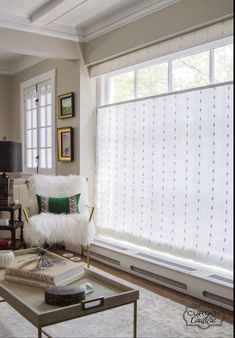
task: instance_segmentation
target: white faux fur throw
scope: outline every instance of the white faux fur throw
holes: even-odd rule
[[[87,188],[87,182],[83,176],[75,175],[62,176],[42,175],[38,174],[30,177],[29,180],[29,207],[30,215],[29,224],[25,224],[24,229],[24,237],[27,244],[34,245],[42,244],[46,241],[48,244],[52,244],[60,242],[70,245],[87,245],[91,243],[94,238],[95,228],[93,221],[89,222],[89,212],[87,207],[88,203]],[[36,194],[45,197],[68,197],[76,194],[80,192],[79,208],[80,214],[59,214],[44,213],[38,214],[38,208],[36,198]]]
[[[40,213],[42,214],[35,215],[30,218],[30,222],[25,224],[24,229],[24,237],[27,244],[34,245],[42,245],[46,241],[49,245],[63,242],[68,245],[89,245],[92,241],[94,237],[95,230],[93,222],[89,222],[87,215],[75,214],[62,214]]]

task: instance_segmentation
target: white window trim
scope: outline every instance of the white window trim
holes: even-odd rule
[[[25,125],[24,102],[24,90],[29,87],[33,86],[41,82],[45,81],[50,80],[52,84],[52,169],[40,169],[40,173],[45,174],[55,174],[56,170],[55,146],[55,83],[56,69],[52,69],[52,70],[30,79],[20,84],[20,115],[21,115],[20,119],[21,125],[20,124],[21,134],[22,149],[23,165],[23,175],[30,175],[36,173],[36,168],[31,168],[33,169],[26,168],[25,159]]]

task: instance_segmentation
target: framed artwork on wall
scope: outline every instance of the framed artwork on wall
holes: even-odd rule
[[[70,117],[74,117],[75,112],[74,105],[74,93],[72,92],[71,92],[58,96],[58,117],[61,119],[69,118]]]
[[[63,128],[58,128],[57,131],[57,155],[58,161],[64,161],[69,162],[73,161],[73,128],[71,127],[67,127]]]

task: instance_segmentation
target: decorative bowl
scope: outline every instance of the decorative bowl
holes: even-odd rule
[[[4,268],[8,266],[13,262],[15,257],[13,251],[9,250],[0,250],[0,268]]]

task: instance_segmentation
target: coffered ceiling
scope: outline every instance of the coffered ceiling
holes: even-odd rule
[[[23,31],[57,37],[70,40],[85,42],[95,38],[128,23],[181,0],[0,0],[0,27],[8,28]],[[0,73],[4,68],[6,73],[15,66],[18,70],[22,68],[22,55],[9,55],[6,51],[2,51],[0,45]],[[31,62],[36,62],[35,57]]]

